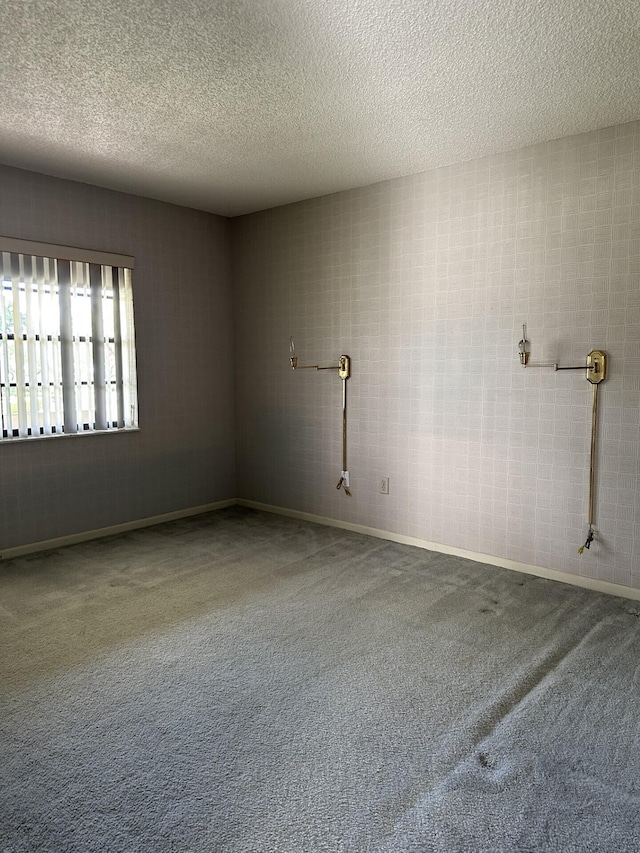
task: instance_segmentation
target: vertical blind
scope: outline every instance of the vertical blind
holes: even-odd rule
[[[136,427],[138,422],[133,305],[131,269],[126,266],[11,251],[0,251],[0,404],[2,424],[1,440],[102,430],[113,430]],[[0,237],[0,250],[22,245],[24,241],[9,241]]]

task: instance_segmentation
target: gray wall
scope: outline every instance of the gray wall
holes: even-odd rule
[[[133,281],[137,344],[140,432],[30,441],[0,445],[0,549],[235,497],[232,331],[228,220],[197,211],[7,167],[0,167],[0,234],[130,254],[137,258]]]
[[[233,267],[237,334],[238,492],[241,497],[349,521],[544,567],[640,587],[640,427],[640,124],[633,123],[243,217],[232,221]],[[534,359],[581,364],[591,348],[604,348],[610,355],[610,377],[602,386],[597,513],[598,543],[581,558],[577,551],[586,534],[591,388],[581,373],[521,369],[515,349],[526,321]],[[340,383],[334,373],[292,372],[288,365],[288,336],[294,335],[301,362],[335,363],[342,351],[353,356],[353,377],[349,380],[351,500],[335,489],[340,469]],[[390,476],[391,494],[377,494],[380,476]]]

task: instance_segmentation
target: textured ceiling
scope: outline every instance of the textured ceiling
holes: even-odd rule
[[[0,162],[232,215],[370,183],[561,136],[640,118],[640,3],[636,0],[225,0],[1,0],[0,5]]]

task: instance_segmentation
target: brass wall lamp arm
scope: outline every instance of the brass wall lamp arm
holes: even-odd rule
[[[290,357],[290,362],[293,370],[304,370],[309,369],[318,371],[323,370],[340,370],[339,365],[331,366],[307,365],[297,365],[297,357]]]
[[[557,363],[540,363],[530,362],[523,362],[523,366],[531,368],[551,368],[555,371],[570,370],[594,370],[594,365],[590,365],[562,366]]]
[[[523,366],[531,368],[551,368],[555,371],[570,370],[586,370],[590,371],[595,369],[594,365],[561,366],[557,363],[538,363],[525,361],[527,362],[523,362]]]
[[[315,365],[298,365],[293,338],[290,338],[290,364],[293,370],[304,370],[309,369],[318,371],[323,370],[337,370],[343,386],[342,391],[342,465],[341,476],[336,487],[337,490],[343,490],[347,496],[351,497],[350,484],[350,477],[347,462],[347,391],[346,382],[350,377],[351,373],[350,369],[351,361],[349,356],[341,354],[338,365],[323,366]]]
[[[550,368],[555,371],[574,370],[586,370],[588,375],[590,371],[594,371],[597,375],[602,368],[602,361],[599,365],[597,358],[600,354],[600,351],[592,351],[589,356],[595,355],[591,360],[588,356],[586,364],[565,366],[560,365],[556,362],[532,362],[529,360],[530,354],[530,344],[526,337],[526,325],[522,325],[522,338],[519,342],[518,349],[520,363],[523,367],[536,368]]]
[[[519,342],[518,351],[520,364],[524,367],[533,367],[552,368],[556,371],[563,370],[586,370],[586,378],[592,386],[592,407],[589,486],[588,509],[588,534],[585,542],[578,550],[580,554],[589,549],[596,536],[594,524],[594,510],[596,481],[595,477],[598,406],[598,386],[606,377],[607,356],[603,350],[593,350],[588,353],[585,364],[574,366],[560,366],[556,363],[533,363],[529,361],[530,349],[529,342],[526,337],[526,325],[522,325],[522,338]]]
[[[591,364],[586,365],[582,365],[572,366],[556,366],[556,370],[584,370],[591,371],[595,369],[595,365]]]
[[[349,356],[345,355],[341,355],[337,365],[320,366],[318,365],[299,365],[297,357],[295,354],[295,346],[292,337],[290,340],[290,364],[293,370],[297,370],[310,369],[318,371],[323,370],[337,370],[339,374],[340,379],[345,380],[349,378],[351,374],[350,369],[350,365],[351,361]]]

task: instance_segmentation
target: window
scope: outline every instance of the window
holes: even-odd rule
[[[0,237],[0,403],[2,431],[0,440],[136,428],[138,423],[133,307],[131,279],[132,258]]]

